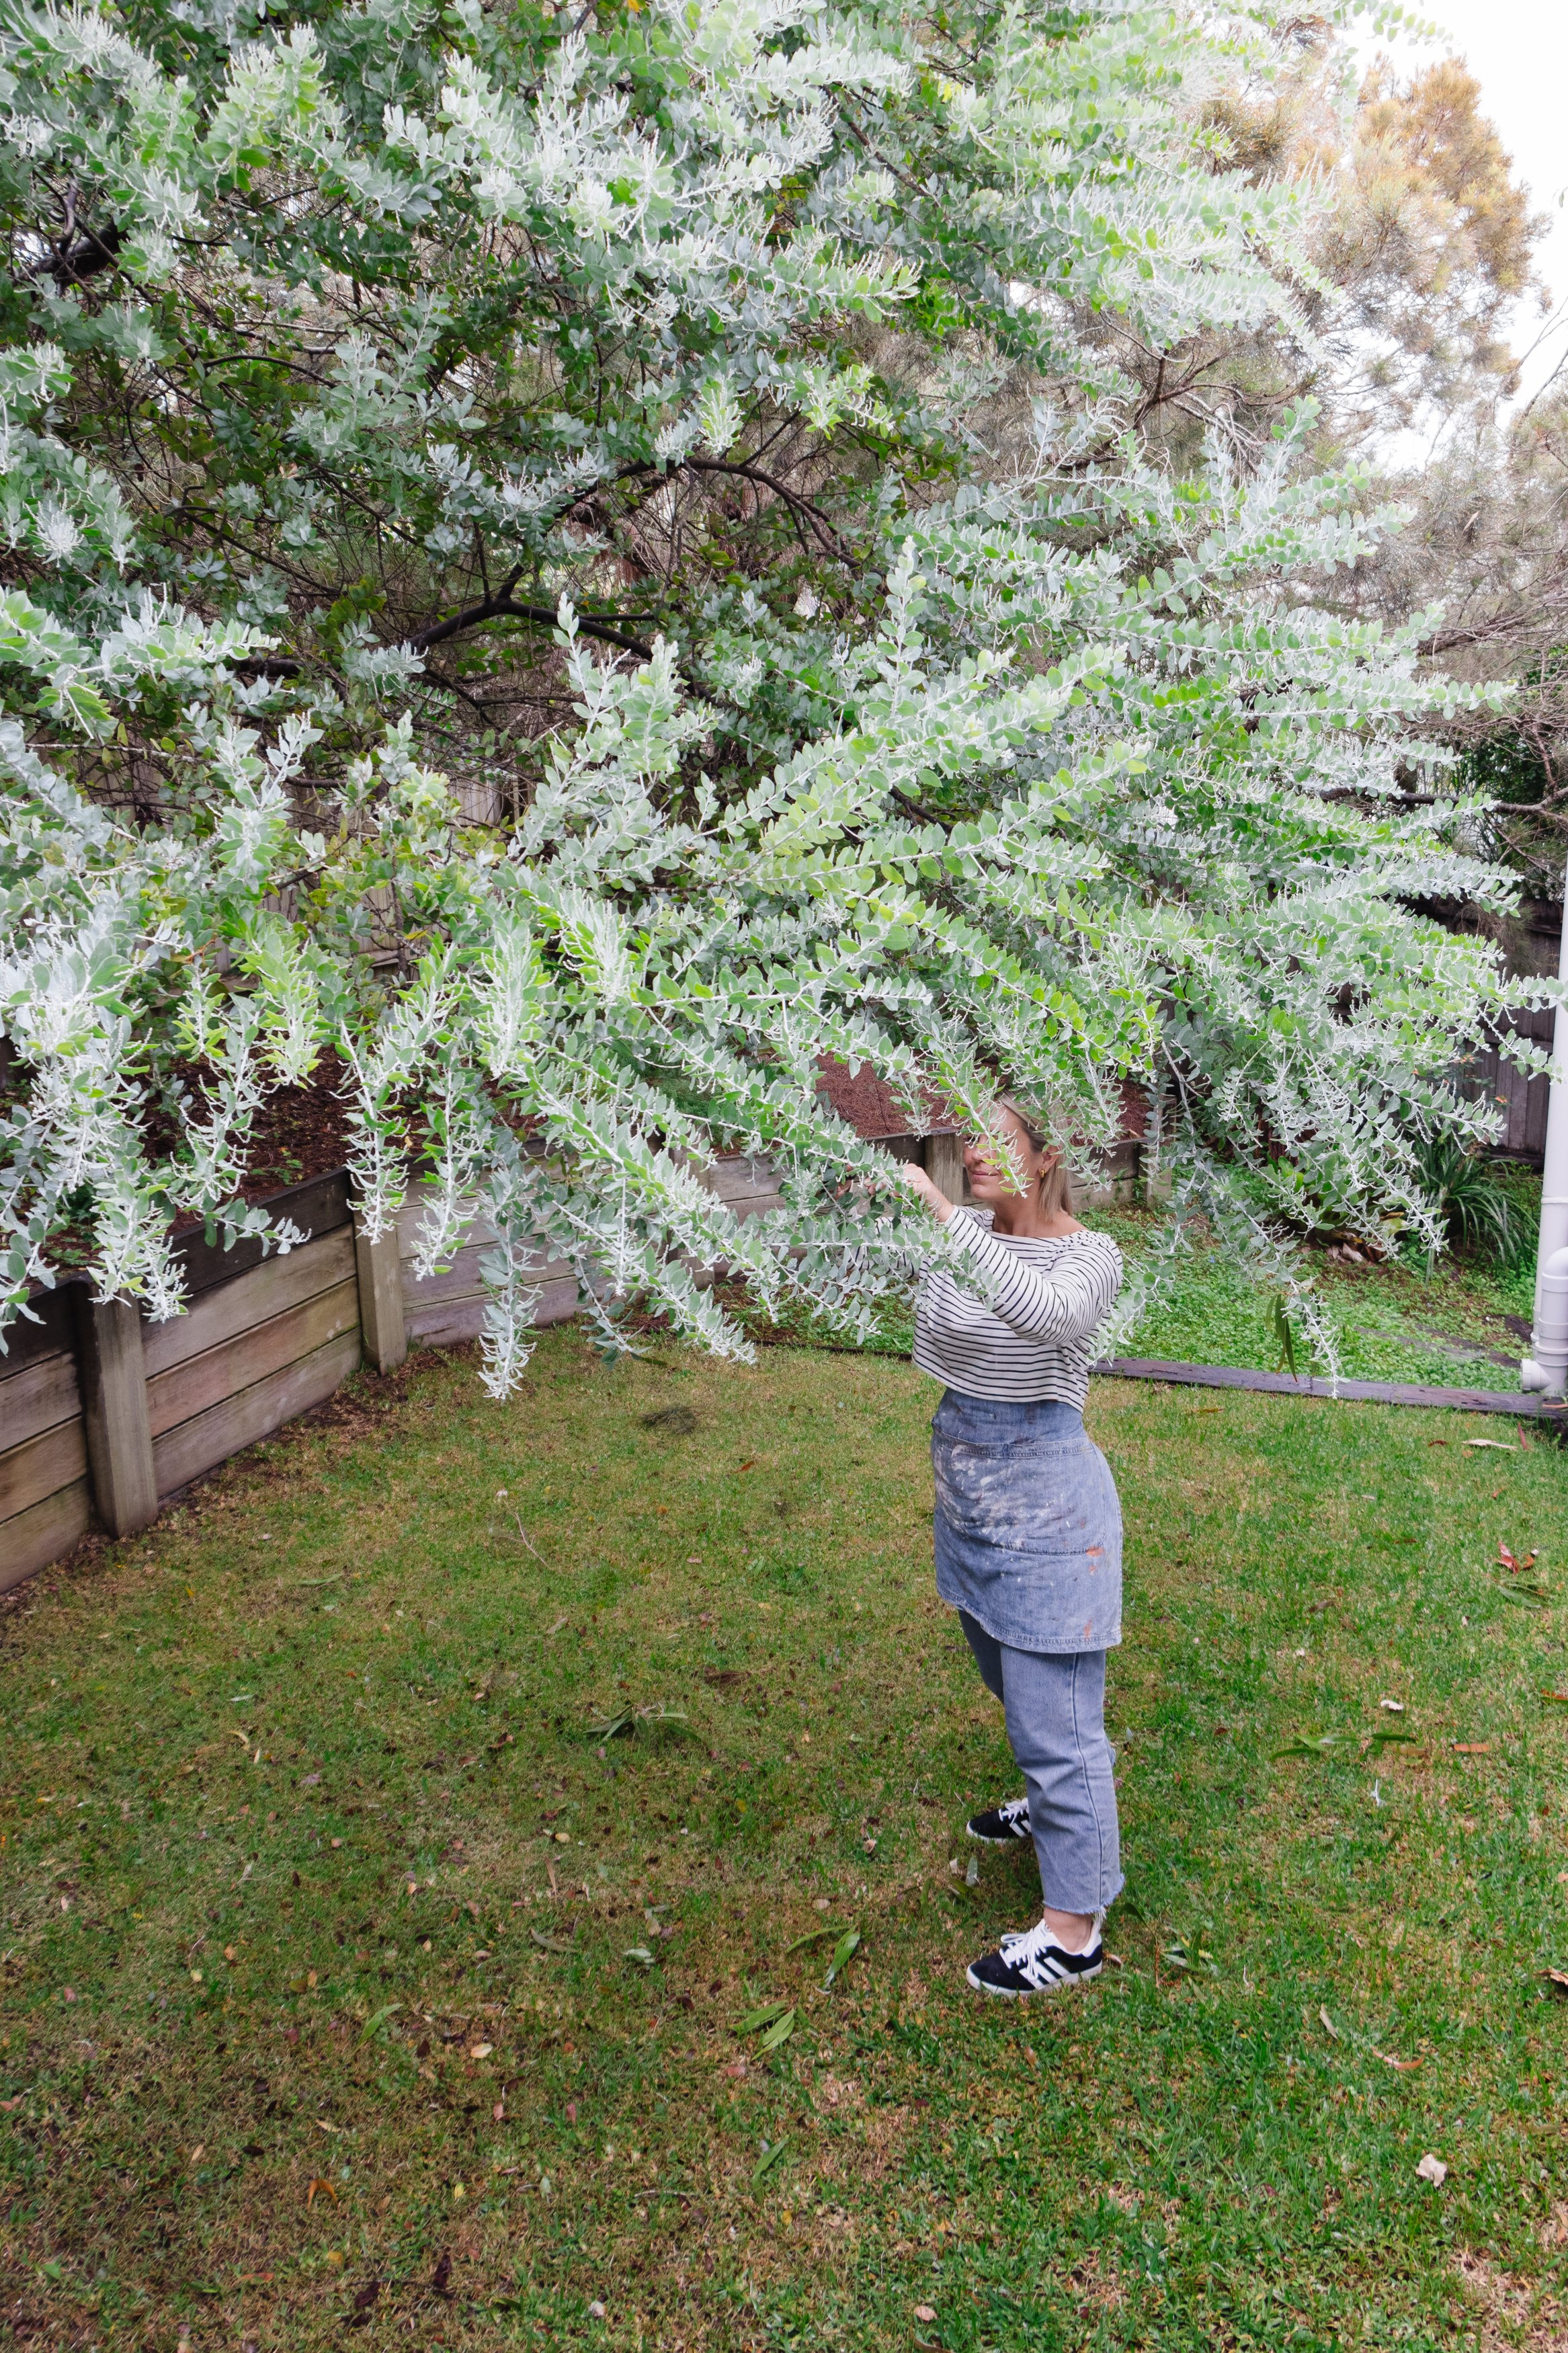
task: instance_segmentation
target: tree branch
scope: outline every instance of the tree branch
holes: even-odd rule
[[[496,594],[416,634],[406,641],[414,651],[422,652],[495,618],[514,617],[553,629],[559,622],[555,611],[514,601],[510,594],[521,575],[514,572]],[[652,649],[643,640],[629,635],[613,622],[579,613],[576,625],[582,633],[648,660],[652,659]]]
[[[848,562],[848,554],[840,538],[819,509],[769,471],[756,465],[689,457],[680,462],[687,470],[738,477],[766,487],[787,504],[793,513],[807,517],[826,552],[837,561]]]

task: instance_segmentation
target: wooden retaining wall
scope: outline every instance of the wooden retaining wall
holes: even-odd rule
[[[34,1303],[41,1321],[23,1324],[10,1335],[10,1352],[0,1363],[0,1590],[69,1551],[89,1529],[92,1507],[78,1361],[74,1285],[43,1294]]]

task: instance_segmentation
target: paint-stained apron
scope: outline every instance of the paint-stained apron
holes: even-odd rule
[[[973,1398],[947,1389],[932,1422],[936,1581],[943,1601],[968,1611],[995,1640],[1010,1647],[1037,1652],[1064,1653],[1109,1649],[1121,1641],[1121,1523],[1118,1494],[1108,1461],[1085,1431],[1077,1409],[1053,1401],[1006,1403]]]

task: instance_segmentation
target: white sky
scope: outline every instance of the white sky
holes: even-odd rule
[[[1481,85],[1483,105],[1514,160],[1515,175],[1528,185],[1535,209],[1552,216],[1552,229],[1537,251],[1537,260],[1561,315],[1553,332],[1524,369],[1521,397],[1528,398],[1568,352],[1568,0],[1405,0],[1412,13],[1438,26],[1440,37],[1429,46],[1403,42],[1391,46],[1396,60],[1405,69],[1449,53],[1463,58]],[[1522,355],[1545,324],[1532,305],[1522,308],[1514,323],[1513,348]],[[1386,45],[1363,37],[1357,46],[1368,56]]]

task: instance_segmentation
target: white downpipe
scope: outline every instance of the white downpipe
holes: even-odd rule
[[[1555,1016],[1539,1242],[1531,1356],[1521,1367],[1521,1388],[1560,1396],[1568,1391],[1568,1008],[1560,1007]],[[1565,879],[1565,911],[1560,958],[1560,978],[1568,983],[1568,882]]]

